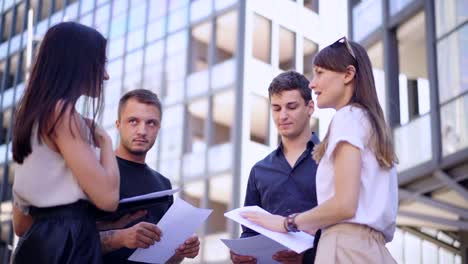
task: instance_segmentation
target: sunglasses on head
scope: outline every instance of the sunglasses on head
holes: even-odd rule
[[[337,48],[340,44],[344,44],[346,47],[348,51],[355,60],[356,60],[356,57],[354,52],[349,42],[345,36],[335,41],[332,45],[331,43],[330,47]]]

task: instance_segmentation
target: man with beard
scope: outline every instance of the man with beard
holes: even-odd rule
[[[148,90],[138,89],[127,93],[120,99],[118,109],[118,119],[115,124],[119,131],[120,141],[115,153],[117,158],[120,174],[120,199],[173,188],[169,180],[149,167],[145,161],[147,152],[151,149],[157,137],[161,124],[162,115],[161,104],[156,94]],[[111,227],[115,229],[100,232],[102,249],[104,256],[104,263],[136,263],[126,259],[138,248],[146,248],[158,242],[163,235],[155,223],[159,221],[173,203],[160,204],[125,216],[112,225],[106,224],[107,228]],[[180,246],[168,263],[180,263],[185,257],[193,258],[198,255],[200,244],[198,237],[194,234]]]
[[[308,87],[309,81],[301,74],[293,71],[289,71],[280,74],[273,79],[269,87],[269,95],[273,120],[281,137],[281,141],[277,149],[255,164],[251,170],[249,177],[244,206],[251,206],[256,205],[271,213],[286,216],[305,211],[317,206],[316,189],[315,180],[317,165],[311,156],[314,146],[319,143],[317,136],[311,131],[310,118],[314,110],[314,104],[311,97],[311,91]],[[320,234],[317,232],[314,247],[302,254],[298,254],[292,251],[280,251],[273,255],[272,259],[284,264],[313,263],[315,256],[315,250]],[[255,258],[248,256],[240,256],[231,251],[231,259],[233,263],[256,263]],[[241,237],[249,237],[259,234],[254,231],[244,227]]]

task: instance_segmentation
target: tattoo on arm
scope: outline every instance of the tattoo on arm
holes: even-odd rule
[[[100,232],[100,236],[101,250],[103,254],[108,253],[115,250],[119,249],[119,247],[115,245],[114,240],[115,234],[115,230],[107,230],[109,231],[104,231]]]

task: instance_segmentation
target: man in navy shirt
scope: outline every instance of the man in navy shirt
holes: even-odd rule
[[[317,205],[315,179],[317,165],[311,155],[313,148],[319,141],[316,135],[312,133],[310,125],[310,118],[314,110],[314,104],[311,97],[311,91],[308,87],[309,82],[303,75],[293,71],[289,71],[280,74],[274,78],[269,87],[269,94],[273,119],[281,138],[281,142],[276,150],[275,150],[262,160],[256,163],[251,170],[248,182],[244,206],[251,206],[256,205],[271,213],[286,216],[311,209]],[[314,247],[302,254],[298,254],[292,251],[280,251],[271,257],[281,263],[314,263],[315,251],[319,236],[317,233]],[[256,263],[255,259],[248,256],[240,256],[231,251],[231,259],[233,263]],[[256,231],[243,227],[242,238],[257,235]]]

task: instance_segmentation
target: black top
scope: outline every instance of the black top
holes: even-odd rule
[[[120,174],[120,199],[136,196],[158,191],[166,190],[172,188],[170,181],[166,178],[145,164],[137,163],[117,157]],[[149,213],[144,217],[130,224],[126,227],[132,226],[141,221],[150,222],[156,224],[162,217],[172,204],[172,198],[170,203],[159,204],[146,209]],[[133,249],[123,248],[104,255],[104,263],[114,264],[125,263],[136,263],[138,262],[127,261],[128,257],[136,250]]]
[[[289,215],[293,213],[303,212],[317,206],[316,187],[316,175],[317,165],[311,155],[313,148],[320,141],[313,133],[305,150],[298,159],[292,168],[283,153],[283,147],[281,143],[276,150],[272,152],[262,160],[256,163],[251,170],[248,182],[244,206],[252,206],[256,205],[273,214],[285,216]],[[309,250],[305,255],[304,263],[313,263],[316,245],[318,241],[319,235],[317,235],[314,248]],[[243,226],[243,232],[240,237],[248,237],[258,235],[258,233],[250,229]]]

